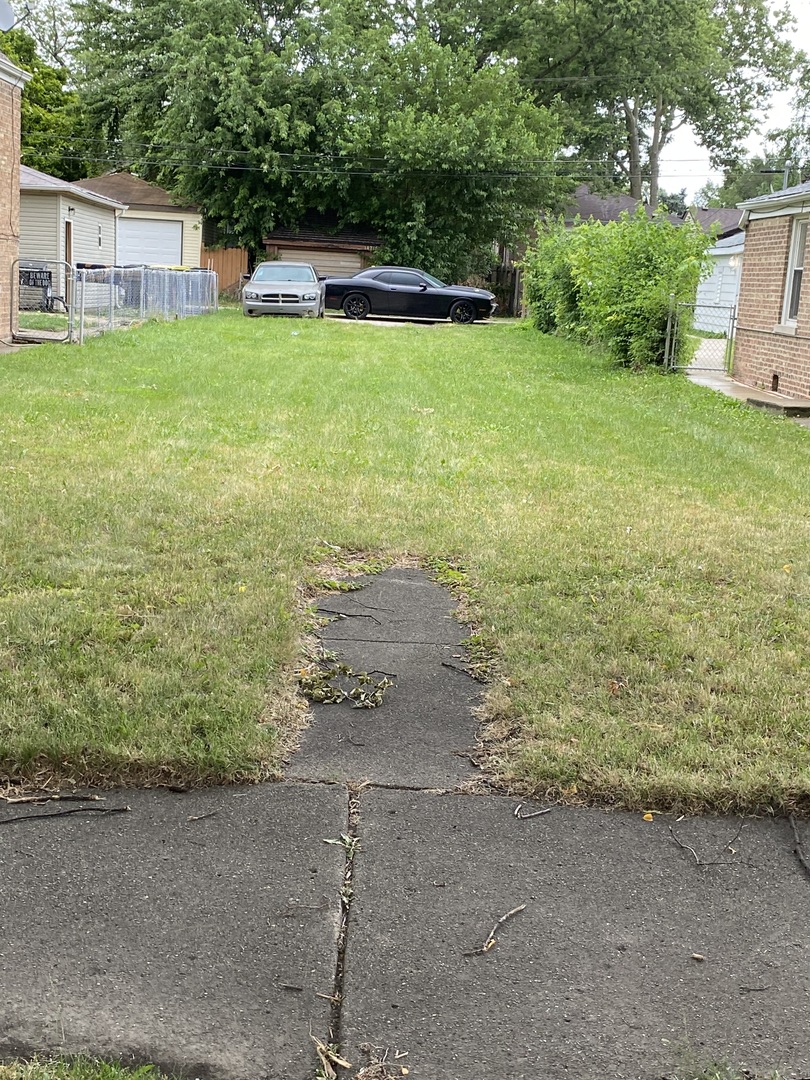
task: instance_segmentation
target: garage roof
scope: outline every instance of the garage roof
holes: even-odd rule
[[[20,168],[20,190],[41,193],[65,194],[72,198],[87,201],[95,204],[104,206],[112,210],[123,210],[127,208],[126,204],[84,188],[78,184],[68,182],[22,164]]]
[[[164,212],[197,212],[198,207],[177,204],[170,193],[156,184],[150,183],[128,172],[111,172],[100,176],[83,179],[78,183],[88,189],[108,198],[121,200],[132,210],[150,210]]]

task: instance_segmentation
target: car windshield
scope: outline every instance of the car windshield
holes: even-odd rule
[[[258,282],[280,282],[284,281],[297,282],[315,282],[317,278],[311,266],[278,263],[274,264],[263,264],[256,268],[252,280]]]
[[[433,287],[438,288],[443,288],[447,287],[443,282],[429,274],[423,271],[422,275]]]

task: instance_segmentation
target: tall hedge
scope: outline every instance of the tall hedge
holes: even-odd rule
[[[707,252],[712,240],[691,220],[675,226],[663,212],[649,218],[641,206],[634,215],[622,214],[620,220],[604,224],[590,220],[567,229],[562,221],[538,223],[537,241],[528,249],[523,266],[526,295],[535,325],[543,332],[555,332],[604,344],[617,362],[629,365],[663,364],[671,294],[677,303],[694,301],[698,283],[709,267]],[[686,359],[688,319],[682,318],[675,346],[679,362]]]

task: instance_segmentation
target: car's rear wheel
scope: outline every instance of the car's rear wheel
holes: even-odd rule
[[[365,319],[370,312],[371,308],[368,298],[361,294],[355,293],[351,293],[345,297],[342,305],[344,314],[349,318],[356,319]]]
[[[470,300],[461,299],[454,302],[451,307],[449,313],[449,317],[451,321],[457,324],[470,324],[474,322],[476,317],[476,310],[474,305]]]

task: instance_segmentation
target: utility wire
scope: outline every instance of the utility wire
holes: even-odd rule
[[[265,174],[269,178],[277,174],[329,176],[333,178],[348,177],[387,177],[392,179],[415,178],[436,178],[448,180],[467,179],[476,180],[506,179],[513,180],[538,179],[590,179],[593,173],[578,170],[573,172],[547,171],[531,171],[518,168],[507,171],[482,170],[465,172],[451,169],[438,171],[391,167],[374,169],[300,166],[279,164],[275,165],[255,166],[239,164],[166,159],[140,159],[125,163],[160,168]],[[124,161],[117,158],[88,156],[84,154],[52,154],[50,159],[68,162],[80,161],[98,165],[105,165],[119,170],[126,167]],[[658,172],[659,178],[680,177],[680,173]],[[641,170],[633,174],[648,180],[652,175],[649,171]],[[619,171],[617,167],[608,162],[598,162],[614,171]]]
[[[246,156],[254,155],[256,151],[220,147],[154,142],[135,141],[126,139],[127,148],[145,148],[155,152],[165,148],[173,151],[187,151],[196,154],[204,153]],[[33,145],[33,141],[56,142],[72,146],[76,144],[84,144],[108,146],[107,140],[101,137],[67,136],[60,134],[43,132],[35,134],[29,145]],[[275,157],[350,160],[347,156],[337,151],[271,151]],[[580,165],[587,164],[602,165],[606,164],[605,159],[573,158],[555,157],[551,158],[522,158],[522,164],[565,164]],[[356,154],[355,160],[387,162],[389,159],[379,155],[365,154]],[[673,158],[671,163],[702,163],[706,158]]]

